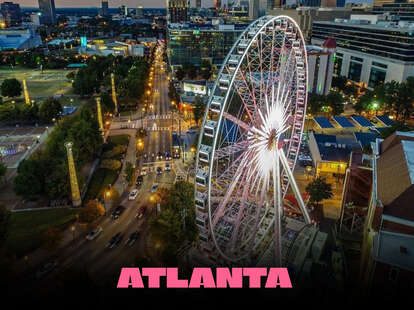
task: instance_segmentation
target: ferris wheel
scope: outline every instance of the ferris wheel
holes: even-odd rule
[[[264,245],[269,246],[269,242],[274,243],[276,264],[281,265],[281,242],[282,218],[287,211],[283,202],[286,192],[291,188],[299,205],[298,210],[306,223],[310,223],[308,212],[294,178],[293,173],[301,143],[306,111],[307,95],[307,59],[306,48],[302,33],[293,19],[285,16],[265,16],[252,23],[240,36],[227,56],[220,70],[210,97],[200,133],[196,164],[195,191],[196,222],[199,227],[200,247],[209,253],[216,253],[224,260],[234,262],[245,260],[263,249]]]

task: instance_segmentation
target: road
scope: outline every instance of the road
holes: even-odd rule
[[[164,156],[167,151],[171,154],[171,119],[161,119],[154,120],[157,128],[168,127],[167,130],[158,130],[150,131],[144,142],[144,153],[148,154],[144,164],[154,167],[144,177],[143,184],[138,188],[139,192],[137,198],[133,201],[128,200],[129,189],[123,186],[123,175],[118,178],[118,190],[121,195],[121,205],[126,208],[118,220],[112,220],[111,215],[112,210],[108,210],[107,215],[101,218],[97,225],[103,228],[102,233],[93,241],[86,240],[85,235],[74,236],[74,240],[67,246],[58,250],[52,257],[46,258],[50,261],[55,261],[59,264],[54,270],[39,279],[35,279],[35,275],[40,266],[32,266],[26,276],[25,282],[33,283],[29,287],[41,287],[46,290],[53,287],[53,279],[61,274],[65,270],[71,267],[88,271],[93,280],[98,281],[106,279],[116,280],[122,266],[133,266],[138,257],[155,258],[156,254],[155,244],[151,244],[149,225],[149,219],[157,214],[157,206],[150,201],[151,189],[156,182],[160,187],[171,187],[175,179],[174,170],[164,171],[166,161]],[[162,68],[161,57],[157,57],[155,66],[153,106],[155,115],[165,115],[169,112],[168,85],[167,76]],[[135,159],[136,141],[135,136],[136,128],[127,128],[125,129],[111,129],[110,135],[129,134],[131,139],[124,161],[131,161]],[[115,248],[109,249],[105,247],[113,236],[120,232],[123,236],[122,240]],[[135,231],[139,231],[139,239],[130,247],[125,246],[126,239]],[[136,218],[137,210],[143,206],[147,206],[147,211],[141,219]],[[162,175],[157,175],[154,168],[160,165],[163,169]],[[158,152],[162,152],[163,158],[158,160],[156,158]],[[155,159],[151,160],[154,152]],[[74,231],[81,231],[80,227]],[[163,55],[160,50],[159,55]]]

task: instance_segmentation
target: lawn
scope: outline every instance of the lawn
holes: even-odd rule
[[[79,210],[77,209],[69,209],[66,208],[62,209],[56,209],[21,212],[14,212],[11,216],[11,222],[10,233],[6,242],[6,247],[7,251],[15,255],[19,258],[36,249],[42,245],[42,241],[43,233],[50,227],[55,227],[63,229],[69,224],[74,221]]]
[[[71,71],[63,70],[44,70],[42,74],[40,70],[28,69],[17,67],[10,69],[10,67],[0,67],[0,81],[6,79],[15,78],[22,82],[23,79],[26,79],[29,92],[29,95],[35,99],[38,97],[47,97],[52,96],[58,94],[63,94],[71,89],[71,83],[67,80],[66,75]]]
[[[111,170],[102,168],[98,168],[95,172],[89,185],[88,191],[86,195],[86,201],[97,198],[101,197],[103,192],[108,186],[109,184],[113,185],[118,177],[118,171]],[[130,137],[129,135],[119,135],[115,136],[108,136],[108,143],[104,147],[103,153],[111,150],[118,145],[124,145],[128,146]],[[112,159],[120,160],[123,154],[122,155],[113,157]]]

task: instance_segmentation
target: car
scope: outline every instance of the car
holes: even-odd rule
[[[115,220],[119,219],[119,218],[125,210],[125,207],[121,206],[118,206],[114,211],[111,216],[113,220]]]
[[[131,202],[131,200],[135,200],[138,194],[138,190],[136,189],[135,189],[131,191],[129,195],[129,198],[128,198]]]
[[[171,159],[171,154],[168,152],[166,152],[165,155],[165,159],[168,161],[172,160]]]
[[[129,237],[125,243],[125,246],[131,246],[135,243],[139,236],[139,232],[138,231],[134,231],[136,232],[131,233]]]
[[[171,169],[170,164],[166,163],[165,166],[165,171],[171,171]]]
[[[162,173],[162,168],[161,167],[157,167],[157,171],[156,169],[157,175],[161,175]]]
[[[162,153],[160,152],[158,152],[157,157],[158,160],[161,160],[163,157]]]
[[[143,176],[141,175],[137,177],[136,184],[137,186],[141,186],[143,182]]]
[[[103,230],[102,227],[99,227],[87,234],[86,239],[90,241],[94,240]]]
[[[141,176],[146,176],[147,175],[147,171],[146,167],[142,167],[141,170]]]
[[[37,271],[36,276],[37,279],[43,278],[45,276],[49,273],[53,271],[58,265],[58,264],[55,260],[44,265]]]
[[[139,208],[137,214],[136,213],[136,218],[140,219],[141,218],[145,215],[147,208],[147,206],[143,206]]]
[[[111,249],[118,245],[122,240],[123,236],[120,232],[118,233],[114,236],[111,239],[108,243],[107,242],[106,248]]]
[[[151,189],[151,193],[152,193],[156,192],[158,188],[158,184],[154,184]]]

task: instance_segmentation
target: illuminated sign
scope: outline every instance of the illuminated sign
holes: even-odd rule
[[[205,85],[194,84],[192,83],[184,82],[184,83],[183,87],[185,92],[190,92],[196,94],[202,95],[206,95],[207,94],[206,87]]]

